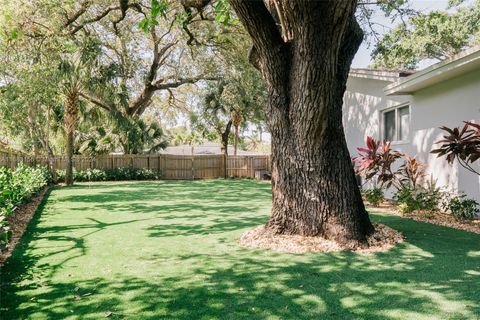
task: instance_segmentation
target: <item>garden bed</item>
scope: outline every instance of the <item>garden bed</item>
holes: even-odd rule
[[[50,187],[45,187],[44,189],[32,197],[28,203],[20,205],[14,212],[14,213],[7,218],[8,223],[11,233],[8,243],[2,251],[0,251],[0,266],[2,266],[11,254],[27,228],[31,220],[35,214],[45,195],[48,191]]]
[[[428,213],[402,213],[397,210],[394,204],[388,202],[384,202],[384,203],[377,207],[369,206],[367,204],[367,209],[371,211],[381,211],[410,219],[417,221],[423,222],[430,223],[443,226],[470,232],[480,234],[480,219],[471,220],[457,220],[450,214],[440,212]]]

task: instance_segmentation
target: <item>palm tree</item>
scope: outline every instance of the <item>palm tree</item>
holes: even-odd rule
[[[75,57],[74,59],[62,61],[60,67],[62,78],[62,90],[65,101],[65,107],[63,120],[65,128],[66,154],[66,159],[65,182],[67,186],[73,185],[73,160],[72,162],[73,155],[74,135],[75,129],[78,119],[78,113],[80,97],[80,93],[82,89],[82,80],[85,73],[83,69],[84,67],[79,57]]]
[[[79,105],[79,94],[81,90],[81,83],[79,73],[79,65],[75,65],[74,67],[67,71],[63,86],[65,98],[64,121],[66,140],[66,168],[65,181],[66,185],[73,185],[73,164],[72,160],[73,156],[74,138],[74,133],[78,117]]]

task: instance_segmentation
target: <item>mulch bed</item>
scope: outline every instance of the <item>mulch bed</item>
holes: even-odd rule
[[[450,214],[438,212],[434,213],[409,213],[403,214],[397,210],[395,206],[391,203],[386,202],[378,207],[367,206],[367,209],[371,211],[379,211],[411,219],[417,221],[429,223],[457,229],[478,234],[480,234],[480,220],[467,221],[461,221],[456,219]]]
[[[49,188],[50,187],[45,187],[45,189],[41,191],[31,198],[29,202],[18,207],[15,211],[11,216],[7,218],[11,232],[11,237],[9,242],[2,252],[0,252],[0,265],[1,267],[12,253],[15,247],[21,238],[31,220]]]
[[[401,233],[381,224],[374,224],[375,229],[375,233],[367,238],[368,247],[357,244],[341,244],[337,242],[320,237],[309,237],[297,235],[282,235],[276,234],[263,226],[259,226],[252,230],[245,232],[240,239],[240,245],[249,248],[256,248],[269,249],[275,251],[290,253],[323,252],[352,251],[369,253],[376,252],[385,252],[393,247],[404,239]]]

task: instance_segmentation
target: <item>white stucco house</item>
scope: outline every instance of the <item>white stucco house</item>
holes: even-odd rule
[[[445,61],[438,63],[418,72],[384,71],[368,69],[351,69],[344,98],[343,118],[347,142],[351,156],[358,155],[357,147],[365,145],[366,136],[371,136],[380,140],[386,139],[392,141],[393,148],[413,156],[428,165],[427,172],[437,181],[437,185],[464,192],[470,197],[480,202],[480,177],[464,169],[458,164],[449,165],[446,160],[429,152],[436,147],[435,142],[441,139],[443,135],[440,126],[455,127],[463,125],[463,121],[471,121],[480,124],[480,45]],[[480,165],[478,160],[474,168],[480,170]]]

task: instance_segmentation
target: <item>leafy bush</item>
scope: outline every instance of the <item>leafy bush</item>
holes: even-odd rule
[[[17,206],[28,201],[33,195],[52,182],[52,178],[49,171],[46,167],[28,167],[21,164],[14,169],[9,169],[4,167],[0,167],[0,249],[2,249],[8,241],[10,234],[7,219],[14,211]]]
[[[374,188],[373,189],[369,189],[364,192],[365,196],[365,197],[370,204],[375,207],[377,207],[383,202],[384,198],[384,194],[381,188]]]
[[[116,168],[109,170],[93,169],[89,169],[82,171],[76,171],[75,169],[73,173],[74,177],[74,181],[79,182],[109,181],[134,180],[156,180],[160,178],[159,174],[158,174],[151,170],[147,169],[125,168]],[[59,182],[65,182],[65,170],[57,170],[57,177]]]
[[[450,196],[445,198],[442,204],[443,210],[450,211],[453,216],[458,220],[470,220],[474,219],[477,214],[480,213],[479,204],[476,200],[466,198],[466,195],[462,194],[463,195],[456,195]]]
[[[402,213],[410,213],[415,211],[419,211],[425,213],[432,213],[439,210],[439,206],[444,195],[444,193],[438,188],[433,184],[426,187],[417,186],[416,188],[405,186],[397,190],[393,198],[397,202],[399,211]]]

